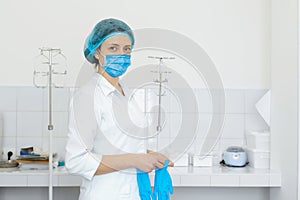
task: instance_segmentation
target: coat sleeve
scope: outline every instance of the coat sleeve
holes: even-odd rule
[[[94,141],[97,131],[99,121],[98,118],[96,120],[96,115],[100,115],[99,110],[94,108],[94,97],[93,92],[89,94],[82,94],[74,96],[70,103],[69,115],[68,136],[68,141],[66,147],[66,154],[65,158],[66,164],[66,168],[68,172],[72,174],[81,176],[86,179],[91,180],[100,164],[102,159],[102,155],[97,154],[93,152]]]

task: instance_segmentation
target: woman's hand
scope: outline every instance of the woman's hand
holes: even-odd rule
[[[156,168],[161,168],[163,167],[166,160],[170,160],[167,157],[162,154],[157,152],[147,151],[149,153],[145,154],[136,154],[134,162],[135,162],[135,168],[137,168],[145,172],[150,172]],[[169,162],[169,166],[173,167],[175,165],[171,162]]]
[[[166,159],[170,161],[168,164],[169,167],[174,167],[174,163],[172,161],[171,162],[169,158]],[[147,149],[147,152],[148,154],[153,153],[157,153],[151,150]]]

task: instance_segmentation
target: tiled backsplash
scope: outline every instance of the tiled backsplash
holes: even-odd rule
[[[43,151],[48,151],[48,141],[49,136],[48,127],[48,90],[34,87],[0,87],[0,111],[3,117],[3,150],[5,154],[10,150],[14,151],[14,156],[18,154],[21,147],[32,146],[36,147]],[[70,88],[58,88],[53,90],[53,122],[54,126],[53,135],[53,150],[63,157],[64,155],[64,147],[66,142],[68,117],[68,111],[70,95]],[[6,155],[4,155],[4,159],[7,159]]]
[[[48,125],[48,90],[32,87],[6,87],[2,86],[0,89],[0,111],[3,116],[3,137],[2,135],[3,150],[6,154],[10,150],[14,150],[14,155],[19,154],[20,147],[31,146],[39,148],[43,151],[48,151],[48,141],[49,133],[47,129]],[[215,164],[220,161],[222,152],[229,146],[236,145],[243,146],[245,143],[244,131],[253,130],[261,131],[268,129],[267,125],[255,109],[255,104],[268,90],[234,90],[227,89],[225,92],[225,119],[222,134],[211,153],[214,157]],[[69,101],[74,89],[72,88],[55,88],[53,91],[53,123],[54,127],[53,136],[53,149],[59,156],[64,157],[64,149],[67,139],[68,111]],[[163,101],[166,112],[166,123],[159,138],[158,146],[152,146],[159,149],[168,145],[175,138],[180,127],[181,117],[176,101],[166,94],[163,98]],[[198,103],[198,113],[191,109],[187,111],[191,120],[197,115],[199,119],[199,125],[198,130],[204,132],[208,129],[212,115],[211,102],[205,90],[199,89],[195,91]],[[202,143],[204,138],[199,136],[195,140],[188,151],[197,154],[200,152]],[[189,99],[182,99],[183,103],[189,103]],[[179,138],[183,140],[186,138]],[[158,141],[154,139],[153,142]]]

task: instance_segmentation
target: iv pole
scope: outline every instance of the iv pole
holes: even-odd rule
[[[52,121],[52,111],[53,113],[52,104],[52,93],[53,79],[52,75],[54,74],[65,75],[68,73],[65,69],[63,73],[55,72],[53,69],[53,65],[58,64],[53,62],[53,53],[57,53],[62,55],[65,58],[62,54],[61,49],[49,48],[45,47],[40,49],[41,53],[42,56],[44,52],[48,52],[48,62],[43,62],[38,64],[48,64],[49,68],[47,73],[34,70],[34,80],[33,82],[36,87],[40,88],[44,88],[46,86],[40,86],[36,83],[35,79],[37,74],[42,74],[42,76],[48,76],[48,88],[49,108],[48,112],[49,116],[48,120],[49,120],[48,124],[49,140],[49,200],[53,200],[53,146],[52,148],[53,140],[53,131],[54,127]]]
[[[52,145],[53,127],[54,129],[52,122],[52,51],[50,48],[49,53],[49,83],[48,87],[49,93],[48,98],[49,96],[49,123],[48,127],[49,137],[49,200],[52,200],[53,198],[53,165],[52,167],[53,159],[53,152]]]
[[[158,114],[157,118],[156,135],[157,135],[162,131],[161,118],[161,112],[162,100],[162,96],[164,96],[164,93],[162,93],[162,84],[167,82],[169,81],[165,78],[164,80],[163,77],[164,72],[166,74],[171,72],[165,71],[163,71],[162,68],[164,65],[163,59],[175,59],[175,57],[164,57],[148,56],[148,58],[155,59],[159,59],[158,70],[159,71],[152,71],[150,72],[157,73],[158,73],[158,79],[155,79],[154,82],[158,84],[158,90],[159,88],[158,95]],[[157,138],[157,146],[158,144],[158,136]]]

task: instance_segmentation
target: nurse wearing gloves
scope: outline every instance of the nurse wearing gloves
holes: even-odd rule
[[[86,84],[75,93],[70,103],[69,124],[68,140],[66,148],[66,168],[72,174],[83,176],[83,181],[80,190],[80,200],[119,200],[123,199],[132,200],[139,200],[140,198],[136,171],[150,172],[155,169],[163,168],[168,158],[160,153],[148,151],[145,145],[145,140],[141,139],[138,131],[128,134],[125,130],[130,130],[131,125],[122,128],[116,119],[117,112],[125,109],[120,102],[126,102],[131,105],[135,105],[133,100],[128,97],[128,93],[125,87],[119,81],[119,76],[123,75],[130,64],[130,56],[134,43],[134,36],[129,26],[125,23],[119,20],[110,18],[100,21],[94,28],[92,32],[86,40],[84,48],[84,55],[89,62],[96,65],[98,70]],[[135,106],[136,120],[136,124],[142,124],[146,121],[143,113],[139,111],[138,106]],[[169,162],[168,166],[173,166],[173,162]]]

